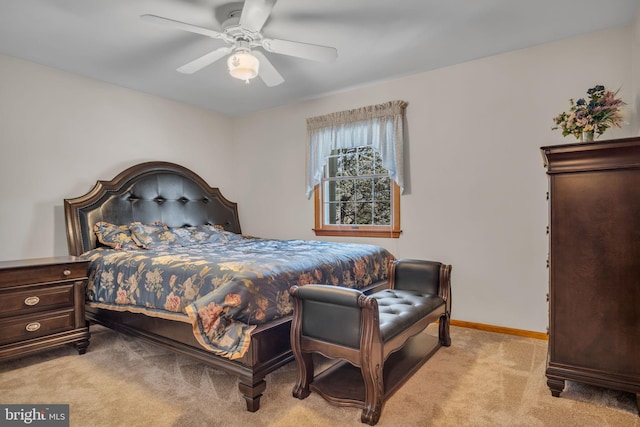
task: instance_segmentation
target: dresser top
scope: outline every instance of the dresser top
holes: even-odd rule
[[[640,137],[629,138],[582,143],[569,144],[541,147],[544,164],[548,174],[625,169],[640,169]]]

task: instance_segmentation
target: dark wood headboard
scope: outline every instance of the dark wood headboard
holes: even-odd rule
[[[204,224],[221,225],[227,230],[236,233],[241,233],[237,204],[226,199],[217,188],[210,187],[201,177],[183,166],[167,162],[146,162],[128,168],[109,181],[98,181],[88,193],[79,197],[64,200],[65,217],[69,254],[77,256],[95,247],[99,244],[93,231],[94,224],[103,221],[119,225],[126,225],[136,221],[147,224],[160,221],[171,227],[191,226]]]

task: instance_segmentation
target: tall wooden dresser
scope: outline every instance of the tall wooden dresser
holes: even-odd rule
[[[549,181],[549,318],[549,352],[546,372],[547,382],[553,396],[559,397],[568,380],[635,393],[640,413],[640,137],[545,147],[541,148]]]

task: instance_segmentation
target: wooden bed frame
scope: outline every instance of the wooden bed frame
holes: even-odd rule
[[[146,162],[126,169],[110,181],[98,181],[86,195],[64,201],[68,245],[70,254],[78,256],[98,245],[92,226],[97,222],[105,221],[117,224],[127,224],[134,221],[149,223],[161,221],[172,227],[205,224],[219,224],[229,231],[240,233],[241,229],[236,204],[226,199],[217,188],[212,188],[198,175],[184,167],[169,162]],[[247,411],[258,411],[262,394],[266,387],[264,376],[293,360],[289,338],[291,317],[282,318],[258,327],[252,332],[249,350],[242,359],[230,360],[207,351],[196,341],[190,324],[126,312],[118,312],[94,308],[86,306],[87,319],[120,332],[141,338],[239,377],[239,389],[246,401]]]
[[[77,256],[99,245],[92,228],[95,223],[102,221],[118,224],[128,224],[135,221],[146,223],[160,221],[171,227],[191,226],[205,224],[221,225],[228,231],[241,233],[237,205],[225,198],[217,188],[210,187],[201,177],[183,166],[167,162],[147,162],[130,167],[109,181],[98,181],[88,193],[79,197],[64,200],[65,215],[69,253]],[[246,402],[247,411],[255,412],[259,409],[261,396],[266,387],[265,376],[293,360],[290,341],[291,315],[259,326],[252,332],[250,345],[246,354],[241,359],[231,360],[214,354],[202,347],[195,339],[191,324],[147,316],[136,313],[111,311],[86,306],[87,320],[126,334],[138,337],[231,374],[239,377],[239,389]],[[388,286],[386,281],[374,284],[367,289],[373,290]]]

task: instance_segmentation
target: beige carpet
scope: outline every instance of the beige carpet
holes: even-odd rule
[[[100,327],[92,327],[92,340],[87,354],[80,356],[69,346],[0,364],[0,403],[70,403],[71,427],[94,426],[292,426],[360,426],[360,409],[332,406],[313,392],[305,401],[292,398],[291,392],[295,379],[295,364],[290,364],[267,377],[267,387],[258,412],[248,413],[238,390],[236,378],[216,371],[187,359]],[[385,405],[378,426],[613,426],[640,427],[634,395],[570,382],[560,398],[553,398],[547,388],[544,373],[547,342],[457,327],[452,327],[452,347],[440,349]],[[433,325],[426,333],[436,334]]]

